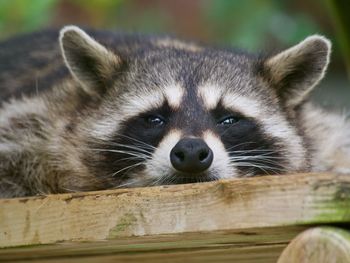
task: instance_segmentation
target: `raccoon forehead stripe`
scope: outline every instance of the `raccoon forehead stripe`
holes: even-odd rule
[[[127,117],[131,117],[147,111],[152,109],[156,109],[162,106],[166,100],[169,106],[175,109],[179,108],[181,104],[184,93],[184,89],[180,85],[176,84],[172,84],[162,89],[153,90],[146,93],[132,95],[128,94],[125,97],[123,101],[127,102],[120,108],[123,112],[123,116]]]
[[[177,109],[180,107],[184,93],[184,89],[178,84],[172,84],[174,85],[170,85],[165,88],[164,95],[170,107],[174,107],[172,108]]]
[[[165,38],[161,39],[158,39],[152,43],[161,48],[173,48],[186,51],[193,52],[198,52],[203,50],[203,48],[193,43],[187,43],[183,41],[173,39],[169,38]]]
[[[133,117],[152,109],[160,108],[163,104],[165,99],[163,93],[159,90],[155,90],[155,91],[139,94],[129,95],[131,94],[126,94],[124,100],[123,98],[124,103],[123,103],[120,108],[122,113],[121,116],[125,117],[123,118]]]
[[[228,92],[223,90],[223,88],[217,85],[213,84],[204,84],[206,85],[199,86],[197,95],[201,98],[203,102],[206,109],[209,110],[216,108],[220,100],[225,108],[240,112],[245,115],[251,117],[257,117],[261,111],[261,106],[257,101],[239,94],[233,93]]]
[[[260,116],[264,111],[264,107],[257,101],[247,97],[237,94],[232,94],[228,93],[223,96],[222,101],[224,107],[230,109],[240,112],[246,116],[251,117],[260,117]]]
[[[216,108],[222,95],[222,90],[217,85],[211,84],[206,84],[198,87],[198,92],[197,94],[202,100],[206,109],[209,110]]]

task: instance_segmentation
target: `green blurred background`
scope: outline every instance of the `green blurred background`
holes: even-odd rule
[[[5,39],[16,34],[38,30],[51,27],[60,27],[67,24],[73,24],[90,27],[117,30],[157,33],[162,32],[174,34],[182,37],[198,39],[210,43],[234,46],[254,51],[260,50],[267,51],[278,50],[295,44],[310,34],[323,34],[332,40],[333,44],[332,62],[326,78],[314,94],[314,98],[326,106],[333,105],[350,108],[350,88],[346,73],[345,62],[347,57],[345,45],[339,29],[339,19],[332,8],[331,0],[185,0],[58,0],[0,0],[0,39]],[[350,0],[343,0],[343,2],[350,6]]]

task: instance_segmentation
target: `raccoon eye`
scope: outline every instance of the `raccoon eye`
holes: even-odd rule
[[[145,121],[148,122],[146,123],[152,126],[161,126],[165,124],[165,120],[162,117],[154,115],[150,115],[145,117]]]
[[[227,116],[229,117],[225,117],[218,121],[218,124],[221,125],[232,125],[238,122],[239,120],[239,118],[232,116]]]

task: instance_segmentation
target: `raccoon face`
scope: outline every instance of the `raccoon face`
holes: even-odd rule
[[[307,171],[309,165],[305,143],[298,125],[298,108],[311,90],[323,76],[329,60],[330,42],[321,36],[312,36],[295,46],[274,56],[262,58],[243,53],[194,46],[183,43],[168,41],[166,45],[158,40],[146,39],[147,46],[126,54],[102,46],[77,27],[69,26],[61,31],[60,42],[66,65],[88,95],[99,99],[99,105],[81,118],[79,125],[80,133],[84,135],[84,151],[80,154],[81,161],[95,175],[105,181],[110,187],[155,185],[200,182],[228,178],[301,171]]]

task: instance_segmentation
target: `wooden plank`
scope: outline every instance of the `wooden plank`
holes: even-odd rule
[[[278,263],[327,263],[331,262],[342,263],[350,263],[350,232],[339,228],[331,227],[317,227],[303,232],[292,241],[283,252],[278,261]]]
[[[0,247],[10,247],[24,245],[48,244],[66,241],[87,241],[110,240],[135,236],[170,234],[178,234],[194,232],[236,231],[253,228],[260,228],[329,223],[342,223],[350,221],[350,176],[326,174],[300,174],[291,176],[271,176],[234,180],[227,180],[208,183],[117,190],[83,193],[55,195],[40,197],[9,199],[0,200]]]
[[[243,231],[222,231],[206,233],[191,233],[133,237],[123,237],[113,240],[97,242],[81,243],[77,243],[68,242],[51,245],[44,245],[14,248],[0,249],[0,261],[11,262],[57,262],[141,262],[145,263],[151,262],[234,262],[275,263],[283,249],[291,239],[306,228],[304,227],[282,227],[280,228],[263,228],[251,229]]]

